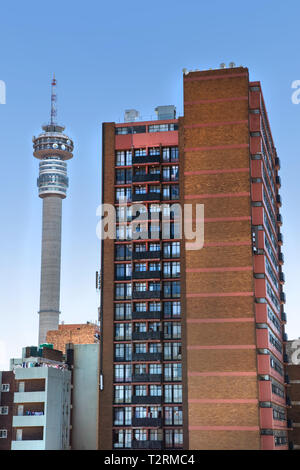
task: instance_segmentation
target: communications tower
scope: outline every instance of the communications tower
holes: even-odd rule
[[[43,132],[33,139],[34,156],[40,160],[39,167],[39,176],[37,180],[37,185],[39,189],[39,195],[43,200],[42,244],[41,261],[40,299],[39,320],[39,344],[45,343],[47,331],[58,329],[59,320],[61,255],[61,232],[62,210],[62,199],[66,198],[68,183],[66,160],[73,158],[73,141],[63,132],[65,128],[57,124],[56,95],[56,80],[54,75],[51,85],[51,114],[50,123],[42,127]]]

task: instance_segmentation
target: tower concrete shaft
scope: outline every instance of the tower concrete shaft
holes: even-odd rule
[[[58,329],[59,320],[60,286],[61,258],[61,233],[62,211],[62,201],[61,197],[54,196],[43,198],[43,217],[42,240],[41,270],[39,324],[39,344],[46,342],[46,336],[48,331]]]

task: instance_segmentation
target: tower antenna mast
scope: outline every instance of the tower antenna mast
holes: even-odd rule
[[[56,88],[56,83],[55,74],[53,74],[53,78],[51,84],[51,119],[50,123],[51,125],[55,125],[57,124],[56,119],[57,121],[57,112],[56,105],[57,101]]]

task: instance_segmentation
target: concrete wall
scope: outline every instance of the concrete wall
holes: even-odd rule
[[[82,344],[80,345],[74,345],[74,359],[73,382],[72,419],[72,450],[96,450],[98,447],[98,419],[99,411],[98,407],[99,375],[99,344]]]

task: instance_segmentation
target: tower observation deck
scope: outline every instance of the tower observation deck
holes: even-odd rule
[[[40,160],[39,167],[39,176],[37,180],[39,195],[43,200],[42,244],[39,323],[39,344],[45,343],[47,331],[58,329],[59,319],[61,255],[61,232],[62,210],[62,200],[67,196],[68,181],[66,160],[73,158],[73,141],[63,132],[65,128],[57,124],[56,119],[56,80],[54,76],[51,85],[51,116],[50,123],[42,127],[43,132],[33,139],[33,155]]]

